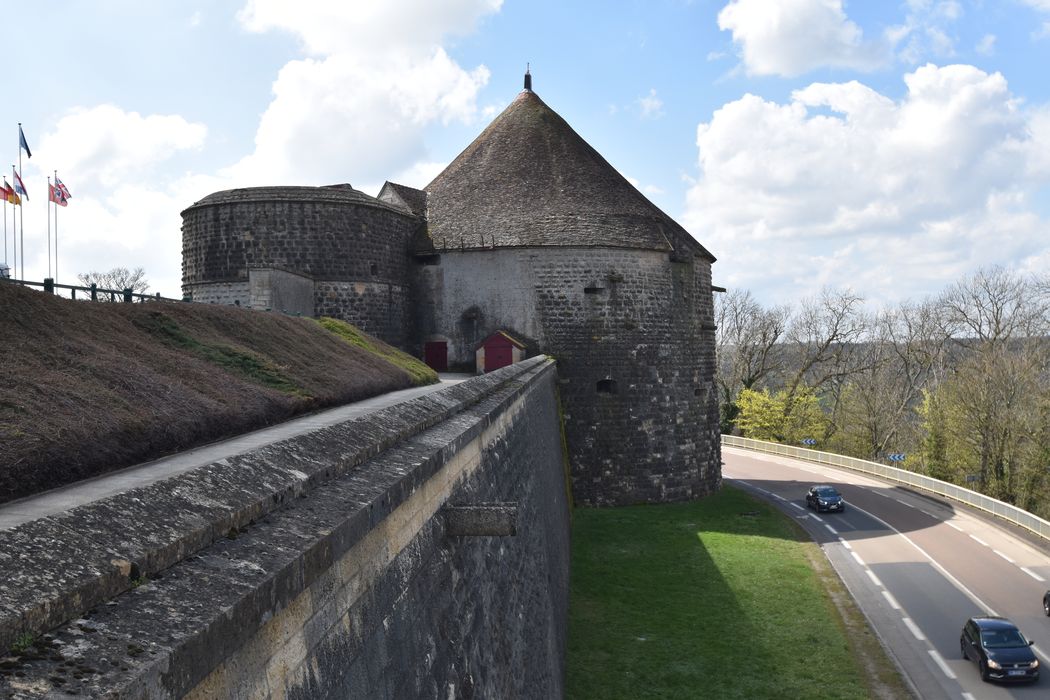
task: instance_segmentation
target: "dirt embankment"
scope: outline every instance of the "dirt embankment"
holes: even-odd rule
[[[154,302],[134,304],[71,301],[7,283],[0,283],[0,503],[286,419],[291,416],[438,379],[434,373],[417,361],[339,322],[326,322],[327,328],[313,320],[222,306]]]

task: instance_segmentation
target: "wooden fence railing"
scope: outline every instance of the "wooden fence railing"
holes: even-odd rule
[[[84,286],[55,283],[53,279],[47,278],[42,282],[4,278],[3,281],[24,286],[42,288],[44,292],[54,294],[61,290],[69,290],[71,299],[76,300],[78,291],[83,294],[80,298],[92,301],[107,301],[128,303],[154,301],[178,302],[191,301],[187,299],[177,299],[162,297],[159,292],[155,294],[144,294],[135,292],[131,289],[116,290],[100,288],[95,284]]]

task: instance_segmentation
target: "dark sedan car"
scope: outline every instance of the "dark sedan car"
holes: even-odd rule
[[[811,507],[818,511],[844,511],[844,501],[841,495],[834,487],[827,485],[815,485],[810,489],[806,495],[806,499],[807,507]]]
[[[1039,662],[1031,648],[1032,642],[1028,641],[1014,624],[1005,618],[988,616],[971,618],[966,623],[959,638],[963,658],[977,662],[982,680],[1021,681],[1036,681],[1039,677]]]

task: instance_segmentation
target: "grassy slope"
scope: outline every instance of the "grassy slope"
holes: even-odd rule
[[[728,486],[718,494],[697,502],[609,509],[578,509],[574,511],[567,697],[577,700],[585,698],[790,698],[816,695],[827,698],[910,697],[905,686],[817,548],[792,521],[768,505]]]
[[[328,331],[315,321],[229,307],[193,304],[113,304],[74,302],[8,284],[0,284],[0,502],[286,419],[294,415],[437,379],[435,375],[395,349],[370,339],[364,348]]]

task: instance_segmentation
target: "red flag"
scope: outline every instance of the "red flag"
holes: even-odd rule
[[[53,202],[58,205],[65,207],[68,203],[66,197],[60,188],[49,184],[49,201]]]

